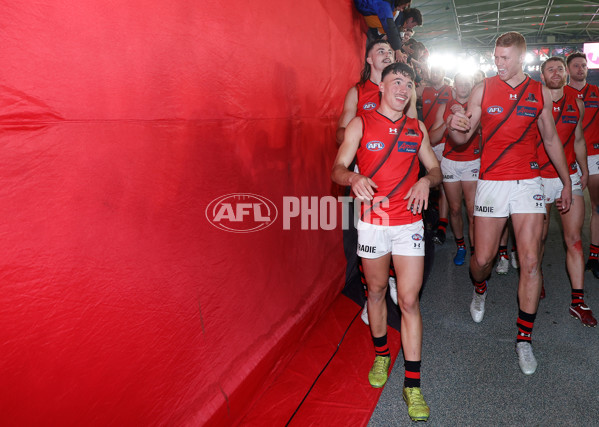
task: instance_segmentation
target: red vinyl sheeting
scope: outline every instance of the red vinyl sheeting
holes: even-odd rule
[[[295,221],[291,230],[283,230],[281,218],[261,232],[242,234],[229,233],[211,226],[204,213],[211,200],[229,193],[254,193],[271,200],[282,213],[284,196],[323,196],[331,194],[329,171],[336,151],[334,132],[345,92],[359,77],[363,44],[359,18],[350,0],[339,2],[308,0],[303,2],[154,0],[91,2],[24,1],[4,2],[0,19],[3,34],[0,75],[0,231],[3,253],[0,262],[1,303],[0,422],[5,425],[175,425],[229,424],[237,422],[291,357],[299,343],[342,288],[344,268],[340,231],[303,231]]]

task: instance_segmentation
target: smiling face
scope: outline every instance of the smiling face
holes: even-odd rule
[[[548,60],[544,65],[542,76],[543,81],[549,89],[559,89],[565,86],[567,79],[567,74],[566,69],[562,61],[554,60]]]
[[[371,49],[367,57],[366,61],[376,70],[380,72],[387,66],[394,62],[395,58],[395,54],[393,50],[389,44],[385,43],[378,43]]]
[[[497,46],[495,47],[494,56],[495,64],[497,68],[497,73],[500,79],[504,81],[507,81],[522,72],[522,67],[524,62],[525,52],[520,48],[514,45],[513,46],[503,47]]]
[[[398,112],[402,112],[407,105],[411,97],[414,84],[412,78],[400,72],[391,72],[386,74],[380,85],[380,91],[382,95],[382,104],[383,104]]]

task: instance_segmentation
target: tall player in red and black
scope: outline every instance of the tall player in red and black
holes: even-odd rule
[[[533,374],[538,366],[532,350],[531,337],[541,292],[540,255],[543,221],[546,212],[536,149],[539,131],[545,148],[563,184],[560,200],[556,204],[561,213],[569,211],[572,196],[571,181],[562,145],[557,133],[552,113],[552,98],[548,89],[524,74],[523,69],[527,43],[519,32],[507,32],[496,39],[494,57],[498,75],[485,80],[484,84],[475,87],[470,98],[467,113],[455,113],[448,118],[447,127],[455,143],[466,143],[480,124],[482,131],[482,147],[481,166],[475,199],[474,227],[476,250],[470,261],[470,272],[475,289],[470,307],[471,316],[476,323],[482,321],[487,293],[487,280],[491,272],[501,234],[509,216],[512,220],[520,258],[520,271],[518,291],[519,312],[517,321],[516,350],[520,367],[524,374]]]
[[[583,101],[585,110],[583,122],[583,132],[587,150],[589,173],[588,188],[591,204],[590,235],[590,254],[586,266],[586,270],[591,270],[594,276],[599,279],[599,161],[599,88],[586,82],[588,72],[586,55],[582,53],[573,53],[566,58],[567,68],[570,79],[569,84],[564,87],[564,92],[570,94]]]
[[[423,87],[418,87],[417,94],[422,99],[422,108],[423,122],[429,134],[435,124],[438,110],[452,100],[452,89],[449,85],[445,84],[445,71],[443,67],[439,66],[432,66],[430,73],[429,84]],[[438,244],[444,244],[446,237],[446,231],[448,223],[448,218],[449,208],[448,203],[443,186],[439,186],[437,198],[439,217],[433,236],[433,241]],[[430,141],[438,161],[441,161],[444,148],[444,140],[440,141]]]
[[[582,229],[585,213],[585,206],[583,192],[588,180],[587,152],[582,127],[584,112],[584,103],[571,94],[563,92],[567,81],[566,62],[562,57],[551,57],[541,64],[541,76],[544,83],[550,90],[553,103],[553,115],[559,137],[563,144],[572,182],[572,203],[569,211],[561,215],[561,219],[564,242],[566,246],[566,265],[571,284],[571,303],[568,311],[573,317],[581,321],[583,325],[593,327],[597,326],[597,321],[589,307],[584,303],[584,259],[582,245]],[[539,165],[544,188],[547,213],[544,223],[542,253],[548,233],[551,207],[555,200],[559,199],[562,187],[557,172],[548,158],[540,140],[538,146]]]
[[[385,302],[390,262],[394,264],[397,275],[398,302],[401,312],[401,342],[405,361],[404,398],[408,405],[408,413],[413,420],[427,420],[430,412],[420,392],[420,365],[422,345],[422,321],[419,305],[419,292],[422,286],[424,267],[424,250],[422,212],[427,206],[429,189],[442,181],[438,162],[431,148],[426,130],[422,123],[405,115],[404,111],[413,93],[414,73],[412,68],[402,63],[396,63],[385,68],[380,86],[381,94],[381,105],[376,111],[354,119],[349,123],[332,170],[331,179],[340,185],[350,185],[357,199],[363,201],[358,231],[358,252],[362,259],[368,287],[368,313],[376,358],[368,377],[372,387],[382,387],[387,379],[390,362],[390,354],[387,342],[387,310]],[[356,155],[360,174],[348,169]],[[418,179],[420,161],[429,173]]]

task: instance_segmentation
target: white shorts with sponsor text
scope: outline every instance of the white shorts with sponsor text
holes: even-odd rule
[[[501,181],[479,180],[477,185],[474,214],[475,216],[494,217],[507,217],[512,214],[525,213],[537,213],[546,214],[543,187],[540,176],[532,179],[520,180]]]
[[[469,161],[456,161],[445,158],[441,159],[441,168],[443,176],[443,182],[473,181],[477,181],[480,167],[480,159]]]
[[[374,259],[390,253],[393,255],[414,256],[424,256],[425,252],[424,233],[424,228],[422,220],[410,224],[394,226],[384,226],[367,223],[360,220],[357,225],[358,237],[358,242],[357,255],[363,258]]]

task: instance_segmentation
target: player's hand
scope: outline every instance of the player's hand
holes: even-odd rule
[[[453,104],[451,107],[452,114],[453,113],[461,113],[465,115],[466,113],[466,112],[462,106],[458,104]]]
[[[358,200],[364,201],[368,201],[373,199],[375,193],[375,189],[379,187],[370,179],[371,178],[362,175],[356,174],[350,182],[352,190]]]
[[[588,181],[589,177],[588,173],[582,173],[581,177],[580,177],[582,189],[583,191],[587,188],[588,184]]]
[[[428,201],[429,191],[430,187],[426,178],[421,178],[411,187],[407,194],[404,198],[404,200],[408,200],[407,205],[407,210],[411,210],[414,215],[420,213],[428,207]]]
[[[564,214],[568,212],[571,206],[572,200],[572,195],[571,182],[570,185],[563,188],[560,197],[556,201],[556,205],[558,210],[560,214]]]
[[[466,114],[462,112],[458,112],[450,115],[446,122],[448,130],[455,130],[463,132],[468,132],[471,127],[470,121],[471,113]]]
[[[396,62],[408,63],[407,62],[408,55],[406,54],[402,51],[398,49],[398,50],[395,51],[395,58]]]

